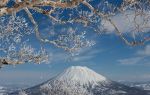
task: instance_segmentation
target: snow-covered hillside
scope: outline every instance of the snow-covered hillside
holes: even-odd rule
[[[77,66],[73,66],[67,69],[62,73],[55,77],[55,78],[40,86],[41,91],[43,91],[43,93],[49,93],[48,95],[50,94],[51,95],[50,93],[55,93],[53,92],[58,91],[58,93],[62,93],[62,92],[65,93],[67,92],[69,94],[66,95],[89,95],[92,93],[89,91],[87,91],[87,88],[90,88],[100,84],[103,85],[109,84],[109,81],[103,76],[86,67]],[[61,91],[59,92],[59,91],[61,87]],[[62,94],[58,94],[60,95]],[[66,90],[67,88],[67,91]]]
[[[26,88],[23,92],[27,94],[28,95],[149,95],[143,90],[141,90],[136,88],[132,88],[118,83],[107,79],[107,78],[101,75],[86,67],[77,66],[73,66],[67,69],[62,73],[61,73],[57,76],[49,80],[48,81],[34,87],[27,89]],[[18,95],[19,92],[13,92],[15,93],[8,94],[11,95]]]
[[[0,95],[6,95],[8,89],[6,87],[0,86]]]
[[[18,84],[5,84],[4,86],[4,84],[0,86],[0,95],[8,95],[8,93],[11,93],[16,91],[20,91],[20,89],[23,89],[29,87],[28,85]]]
[[[62,73],[56,77],[56,80],[61,81],[72,82],[70,83],[75,82],[77,82],[81,84],[81,85],[90,84],[88,83],[92,84],[95,84],[99,82],[102,82],[107,81],[105,77],[99,74],[98,74],[92,70],[86,67],[77,66],[73,66],[69,68]]]
[[[149,91],[150,91],[150,82],[129,82],[123,81],[125,82],[120,82],[131,87],[134,87],[142,89]]]

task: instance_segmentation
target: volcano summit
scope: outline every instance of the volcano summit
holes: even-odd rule
[[[119,83],[112,81],[101,75],[86,67],[77,66],[73,66],[65,70],[64,71],[64,72],[59,74],[59,75],[41,84],[28,89],[25,89],[24,92],[28,95],[148,95],[146,91],[138,89],[133,87],[129,87]],[[18,95],[19,92],[15,92],[8,95]]]

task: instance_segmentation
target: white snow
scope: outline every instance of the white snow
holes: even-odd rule
[[[62,73],[58,76],[55,78],[59,81],[68,81],[77,82],[81,84],[81,85],[84,84],[90,84],[88,83],[94,84],[98,82],[102,82],[106,81],[106,78],[105,77],[101,75],[86,67],[77,66],[73,66],[67,69]]]
[[[59,93],[62,92],[60,93],[64,92],[71,93],[66,95],[93,95],[92,93],[87,90],[87,88],[93,88],[96,86],[94,85],[99,85],[99,83],[104,85],[109,83],[105,77],[101,75],[86,67],[77,66],[73,66],[69,68],[65,70],[65,71],[54,78],[43,85],[40,86],[40,91],[41,91],[47,95],[54,95],[51,93],[58,93],[57,95],[62,95],[60,94]],[[104,89],[103,87],[102,89]],[[60,90],[61,88],[61,92]],[[51,94],[48,94],[49,93]]]
[[[5,87],[0,86],[0,90],[4,88]]]
[[[4,95],[5,90],[4,89],[5,87],[0,86],[0,95]]]

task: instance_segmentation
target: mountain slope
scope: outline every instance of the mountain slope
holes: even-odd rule
[[[103,76],[99,74],[98,74],[90,69],[86,68],[88,67],[73,66],[69,68],[55,78],[56,80],[61,81],[72,82],[70,83],[75,82],[77,82],[81,84],[82,85],[90,83],[91,84],[96,84],[98,82],[102,82],[106,81],[106,78]]]
[[[136,88],[132,88],[118,83],[113,81],[111,81],[105,77],[101,75],[86,67],[76,66],[74,66],[67,69],[62,73],[46,82],[31,88],[25,90],[25,92],[29,95],[149,95],[144,91]],[[9,95],[18,95],[17,92],[16,93],[12,93]]]

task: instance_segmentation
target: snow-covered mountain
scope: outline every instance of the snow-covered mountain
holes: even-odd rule
[[[6,92],[5,87],[1,86],[0,87],[0,95],[2,95]]]
[[[99,82],[107,82],[107,79],[103,76],[95,72],[90,69],[89,69],[86,67],[77,66],[73,66],[69,68],[55,78],[57,81],[63,81],[61,82],[65,81],[69,83],[69,84],[72,83],[79,83],[80,85],[91,84],[97,84]]]
[[[135,83],[130,85],[131,87],[135,87],[139,88],[150,91],[150,83]]]
[[[8,88],[4,86],[0,86],[0,95],[7,95],[7,93],[15,91],[16,90],[11,89],[13,88]]]
[[[141,89],[150,91],[150,82],[130,82],[129,82],[124,81],[119,83],[122,83],[128,86],[133,87],[140,88]]]
[[[9,84],[1,86],[0,87],[0,95],[8,95],[8,93],[11,93],[15,91],[19,91],[19,89],[27,87],[23,85],[21,86],[17,84],[13,85],[15,84],[11,84],[7,85]]]
[[[55,77],[51,79],[46,82],[31,88],[25,90],[20,92],[15,92],[8,95],[20,95],[18,94],[25,95],[149,95],[143,90],[141,90],[133,87],[129,87],[110,80],[103,76],[86,67],[76,66],[72,66],[64,71],[64,72]]]

